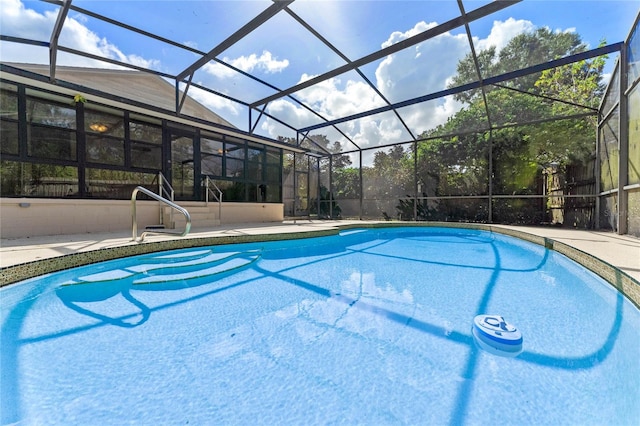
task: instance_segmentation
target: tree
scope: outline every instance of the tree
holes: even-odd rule
[[[335,195],[337,199],[348,199],[359,198],[360,190],[360,178],[358,169],[354,168],[346,168],[334,170],[333,178],[335,191]]]
[[[484,78],[497,75],[543,63],[555,59],[583,51],[587,48],[577,33],[571,32],[554,32],[547,28],[540,28],[530,33],[523,33],[516,36],[498,53],[496,47],[492,46],[487,49],[480,51],[477,55],[480,70]],[[452,88],[478,80],[473,54],[470,53],[457,64],[457,75],[453,77],[448,87]],[[526,91],[533,88],[540,75],[539,73],[513,80],[508,84],[513,88]],[[480,97],[480,91],[471,91],[455,95],[456,99],[462,102],[471,103]]]
[[[606,57],[602,56],[589,60],[584,60],[561,67],[545,70],[534,84],[542,95],[566,101],[554,103],[551,107],[551,116],[565,116],[586,111],[575,105],[581,105],[588,108],[597,109],[605,89],[602,78]],[[593,154],[593,146],[597,124],[597,115],[593,115],[575,120],[566,120],[550,122],[529,133],[529,143],[535,148],[533,152],[539,164],[558,164],[562,166],[578,162],[584,162],[590,159]],[[557,149],[560,142],[563,149]]]
[[[561,168],[590,159],[594,151],[595,131],[595,116],[554,121],[553,119],[590,112],[598,105],[603,89],[601,81],[604,58],[596,58],[511,80],[500,85],[486,86],[484,98],[479,90],[456,94],[456,99],[466,104],[458,113],[441,126],[419,135],[426,140],[420,143],[418,149],[418,180],[427,195],[462,195],[487,194],[490,174],[493,182],[493,194],[537,194],[540,190],[542,170],[551,163]],[[576,33],[557,33],[544,28],[516,36],[498,53],[494,46],[479,52],[477,59],[483,77],[498,75],[583,51],[586,47]],[[478,79],[473,56],[469,55],[458,63],[457,73],[448,87],[455,87]],[[496,200],[494,206],[503,206],[503,210],[494,208],[494,214],[507,216],[526,208],[537,209],[532,203]],[[451,217],[451,203],[444,199],[437,208],[450,210],[446,217]],[[462,213],[455,210],[454,215],[473,216],[472,212]],[[453,137],[436,138],[439,135],[458,135]],[[488,170],[490,153],[492,161],[492,169]],[[535,217],[534,212],[530,212],[529,217]]]
[[[404,195],[407,188],[413,187],[413,163],[409,164],[410,160],[402,145],[396,145],[387,152],[381,151],[377,151],[374,156],[373,166],[369,174],[368,184],[365,192],[368,198],[387,198],[395,196],[399,191]]]
[[[338,168],[345,168],[351,165],[352,163],[351,159],[348,155],[340,154],[342,150],[341,146],[339,142],[335,141],[332,148],[329,150],[332,154],[331,159],[332,157],[333,167]]]

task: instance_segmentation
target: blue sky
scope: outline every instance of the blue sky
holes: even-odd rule
[[[289,8],[310,24],[352,61],[459,15],[458,3],[452,0],[378,1],[359,0],[317,1],[297,0]],[[124,1],[74,0],[73,4],[205,52],[213,48],[271,4],[271,0],[197,1],[128,0]],[[476,51],[492,45],[502,48],[516,34],[545,26],[555,31],[575,31],[593,48],[604,38],[609,43],[624,41],[640,9],[638,1],[601,0],[597,1],[526,0],[470,24]],[[288,14],[281,13],[221,55],[221,59],[282,89],[343,64],[343,60],[304,29]],[[463,27],[399,53],[374,62],[362,68],[364,74],[391,103],[441,90],[455,73],[456,62],[470,51]],[[61,45],[176,75],[196,60],[196,55],[101,22],[89,16],[70,11],[60,38]],[[383,105],[384,101],[354,71],[294,94],[328,119],[339,118]],[[0,0],[0,33],[6,35],[48,42],[58,6],[38,1]],[[345,123],[340,128],[362,147],[411,139],[410,135],[391,113]],[[274,91],[210,62],[193,76],[195,81],[234,97],[254,101],[269,95]],[[452,99],[444,98],[424,105],[402,109],[403,119],[415,134],[441,123],[462,107]],[[191,88],[189,94],[237,126],[248,130],[248,110],[241,105]],[[268,112],[298,127],[319,123],[320,119],[286,98],[268,104]],[[0,42],[0,59],[4,62],[48,63],[48,49]],[[295,136],[273,120],[262,119],[256,131],[267,136]],[[62,53],[58,60],[60,65],[107,66],[85,58]],[[487,4],[487,0],[466,0],[464,5],[467,12]],[[343,141],[343,137],[336,132],[328,138]],[[613,57],[605,70],[611,72]]]

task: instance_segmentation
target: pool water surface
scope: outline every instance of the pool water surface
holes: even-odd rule
[[[537,245],[496,233],[463,229],[406,227],[344,230],[340,235],[287,241],[226,245],[158,253],[96,264],[32,279],[0,289],[2,331],[1,362],[1,424],[98,424],[102,425],[145,424],[521,424],[632,425],[640,419],[640,311],[605,281],[560,254]],[[522,352],[513,358],[481,350],[471,332],[475,315],[499,314],[519,329],[523,337]]]

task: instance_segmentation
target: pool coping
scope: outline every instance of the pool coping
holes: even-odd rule
[[[640,282],[610,263],[570,245],[551,238],[508,227],[487,224],[443,222],[352,222],[350,223],[332,223],[331,227],[290,232],[276,232],[236,235],[192,236],[106,247],[25,262],[0,268],[0,287],[16,283],[42,275],[98,262],[168,250],[187,248],[256,242],[279,241],[335,235],[346,229],[363,228],[414,227],[439,227],[481,230],[510,236],[543,246],[548,249],[556,251],[566,256],[602,278],[628,298],[640,310]]]

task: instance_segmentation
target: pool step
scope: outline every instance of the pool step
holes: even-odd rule
[[[193,269],[185,271],[186,268],[164,268],[158,273],[147,273],[145,277],[134,280],[132,285],[137,285],[154,284],[172,281],[180,281],[211,276],[237,269],[249,265],[258,259],[260,255],[252,255],[248,256],[245,255],[227,260],[223,264],[218,264],[202,269]]]
[[[148,225],[144,228],[147,230],[152,230],[165,229],[165,225],[159,224],[155,225]]]
[[[217,204],[211,203],[207,206],[201,202],[190,202],[182,201],[178,204],[188,210],[192,224],[191,229],[194,230],[208,228],[220,225],[220,219]],[[186,221],[183,215],[174,213],[173,220],[173,224],[169,224],[167,227],[174,229],[183,229],[186,225]],[[168,222],[170,215],[170,207],[164,207],[164,216]]]
[[[84,276],[62,283],[63,286],[70,285],[98,283],[116,280],[127,280],[133,285],[151,284],[174,281],[181,281],[211,276],[247,266],[259,259],[261,255],[261,250],[254,250],[239,252],[229,252],[215,253],[211,250],[199,250],[193,254],[189,252],[168,255],[154,255],[144,256],[139,263],[127,267],[107,270]]]

